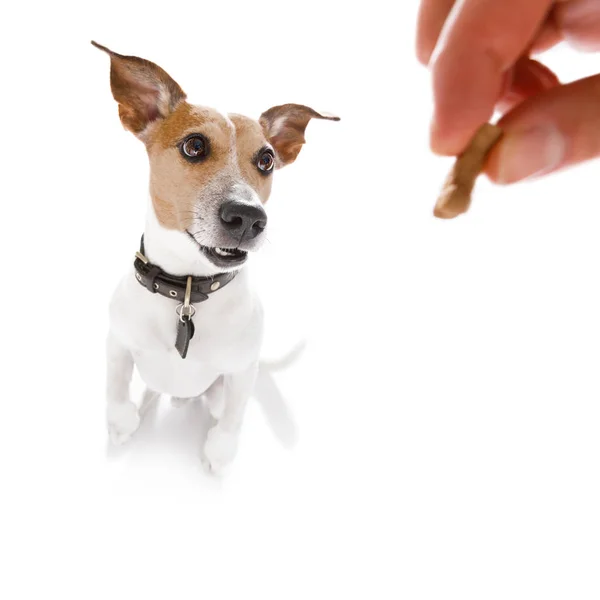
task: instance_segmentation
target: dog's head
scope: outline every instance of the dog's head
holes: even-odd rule
[[[163,69],[151,62],[136,57],[119,55],[92,41],[95,46],[108,53],[111,60],[110,82],[113,95],[119,106],[119,115],[123,126],[144,142],[150,159],[150,190],[153,207],[160,225],[188,237],[212,266],[224,271],[239,268],[246,260],[248,252],[258,249],[265,238],[267,216],[264,207],[270,194],[273,170],[294,162],[304,142],[304,132],[311,118],[338,120],[337,117],[321,114],[306,106],[291,104],[273,107],[262,114],[258,121],[236,114],[224,115],[213,109],[189,104],[182,89]]]

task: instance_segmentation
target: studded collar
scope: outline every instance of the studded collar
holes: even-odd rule
[[[229,272],[207,277],[185,276],[176,276],[166,273],[159,267],[151,263],[144,254],[144,239],[142,235],[140,252],[136,252],[134,264],[135,276],[139,283],[152,293],[156,293],[180,302],[184,302],[188,281],[191,280],[190,285],[191,292],[189,300],[192,304],[207,300],[210,294],[222,288],[235,278],[237,272]]]

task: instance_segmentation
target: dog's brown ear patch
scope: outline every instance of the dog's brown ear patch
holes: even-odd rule
[[[157,119],[167,117],[180,102],[187,97],[178,84],[159,66],[149,61],[137,57],[120,55],[93,41],[94,46],[106,52],[110,57],[111,61],[110,80],[112,93],[119,106],[119,115],[124,127],[137,135],[141,134],[149,124]]]
[[[297,157],[305,141],[304,132],[311,118],[339,121],[339,117],[320,113],[307,106],[291,104],[272,107],[262,114],[259,121],[268,140],[273,146],[277,154],[279,167],[292,163]]]

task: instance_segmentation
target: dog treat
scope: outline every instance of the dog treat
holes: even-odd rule
[[[467,211],[471,201],[471,194],[477,177],[483,168],[486,157],[492,148],[498,141],[502,135],[502,129],[486,122],[477,132],[466,149],[457,159],[443,187],[434,209],[434,216],[443,219],[451,219]]]

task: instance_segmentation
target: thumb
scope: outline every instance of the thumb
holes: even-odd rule
[[[569,43],[580,50],[589,51],[600,51],[600,2],[596,0],[570,0],[566,2],[555,3],[553,11],[553,22],[560,33]]]
[[[485,169],[490,178],[497,183],[506,184],[541,175],[600,156],[600,74],[576,82],[554,88],[529,98],[503,117],[498,124],[504,131],[504,136],[491,153]]]

